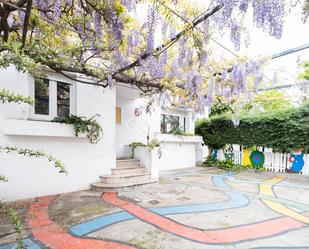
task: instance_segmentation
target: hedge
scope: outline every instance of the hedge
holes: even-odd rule
[[[238,126],[234,126],[231,120],[231,114],[227,114],[214,116],[209,119],[198,120],[196,124],[196,134],[203,136],[204,143],[213,149],[218,149],[222,148],[227,144],[237,144],[250,147],[253,146],[268,146],[274,149],[274,150],[283,152],[295,150],[297,148],[302,148],[308,152],[309,144],[309,102],[300,107],[256,114],[251,115],[247,113],[240,116],[240,122]]]

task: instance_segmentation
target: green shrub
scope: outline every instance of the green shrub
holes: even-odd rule
[[[229,171],[240,171],[244,169],[248,169],[248,167],[245,167],[239,164],[235,164],[233,161],[229,160],[215,160],[211,158],[209,158],[202,164],[206,167],[217,167],[224,170]]]
[[[244,166],[240,164],[237,164],[230,160],[215,160],[211,158],[208,158],[207,160],[203,162],[203,166],[206,167],[215,167],[219,168],[223,170],[230,171],[240,171],[244,170],[253,169],[253,167],[250,165]],[[261,171],[265,171],[265,168],[261,168],[257,169],[254,168],[255,172]]]
[[[85,118],[85,117],[73,115],[61,117],[57,117],[52,120],[52,122],[56,122],[64,124],[72,124],[74,128],[76,138],[77,136],[78,138],[79,133],[87,133],[87,137],[89,141],[91,144],[95,144],[99,142],[102,136],[103,132],[103,130],[99,123],[95,120],[93,119],[97,116],[99,116],[99,114],[95,115],[89,119]]]
[[[235,127],[231,120],[231,115],[227,114],[214,116],[209,119],[199,120],[196,124],[196,133],[202,136],[205,144],[209,146],[212,149],[219,149],[228,144],[237,144],[249,147],[256,146],[269,146],[275,150],[284,152],[293,150],[297,148],[303,148],[306,152],[309,147],[309,103],[307,103],[298,108],[292,108],[284,110],[280,110],[271,112],[259,113],[254,115],[246,114],[241,115],[239,125]]]

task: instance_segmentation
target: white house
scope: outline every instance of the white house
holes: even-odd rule
[[[132,186],[137,181],[130,182],[129,176],[134,178],[133,172],[139,173],[143,172],[133,167],[138,161],[118,160],[131,157],[131,149],[127,146],[133,142],[140,142],[145,144],[155,138],[161,141],[161,158],[157,148],[150,150],[146,147],[139,147],[135,149],[135,158],[139,159],[147,174],[147,180],[143,174],[145,184],[157,181],[160,171],[194,166],[202,161],[201,150],[201,137],[193,136],[181,136],[166,134],[172,130],[178,128],[186,133],[194,133],[194,122],[190,111],[178,110],[171,112],[157,105],[152,115],[141,112],[139,107],[145,103],[138,90],[126,85],[118,84],[111,88],[106,88],[80,83],[55,73],[48,73],[45,81],[48,87],[44,89],[39,86],[31,76],[16,71],[13,66],[5,70],[0,71],[0,89],[7,89],[17,94],[32,96],[35,100],[35,106],[24,104],[0,104],[0,146],[13,146],[45,151],[59,159],[65,164],[68,174],[59,174],[55,168],[45,159],[29,158],[11,153],[0,153],[0,174],[8,177],[9,181],[5,183],[1,182],[0,187],[1,198],[7,201],[80,190],[89,188],[92,183],[98,182],[103,174],[103,185],[108,183],[112,186],[118,186],[121,178],[127,176],[125,186]],[[83,135],[76,138],[72,126],[49,121],[55,117],[71,114],[88,117],[98,114],[97,120],[103,128],[103,138],[96,144],[90,144],[87,138]],[[126,170],[120,166],[132,163],[132,167]]]

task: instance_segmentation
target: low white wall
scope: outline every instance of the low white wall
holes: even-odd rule
[[[196,166],[196,150],[195,143],[181,143],[175,142],[169,143],[166,142],[161,145],[162,156],[158,161],[158,166],[160,171],[165,170],[179,169],[183,168],[194,167]]]
[[[134,157],[140,160],[142,165],[146,167],[147,171],[151,173],[152,178],[159,178],[159,171],[178,169],[186,168],[190,167],[194,167],[199,164],[202,163],[203,159],[202,146],[201,147],[202,138],[198,136],[178,136],[161,134],[157,134],[156,138],[161,142],[160,148],[161,152],[159,154],[159,148],[157,147],[150,151],[146,146],[140,146],[135,149],[134,153]],[[126,145],[126,156],[129,157],[131,156],[131,149]]]
[[[105,89],[94,86],[76,83],[75,102],[76,115],[90,117],[96,114],[100,114],[100,117],[96,118],[103,128],[103,136],[100,142],[94,145],[89,143],[86,137],[76,138],[74,136],[73,127],[54,123],[37,121],[29,121],[30,106],[23,104],[0,104],[0,146],[13,146],[45,151],[63,162],[68,170],[68,175],[59,174],[52,164],[44,159],[29,158],[13,154],[0,153],[0,175],[6,175],[9,179],[7,183],[0,182],[0,198],[9,201],[33,197],[75,191],[89,188],[91,183],[98,181],[101,174],[106,174],[110,173],[110,169],[115,166],[116,162],[115,145],[115,110],[116,100],[115,89]],[[6,70],[0,71],[0,89],[5,88],[20,94],[27,96],[31,95],[30,84],[32,84],[33,79],[26,74],[18,73],[12,67]]]

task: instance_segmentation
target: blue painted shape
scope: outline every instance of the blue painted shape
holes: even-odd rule
[[[122,212],[118,212],[103,216],[96,218],[80,224],[71,227],[70,230],[71,233],[77,236],[82,236],[102,228],[118,222],[132,219],[136,218],[134,216],[124,211],[120,211]]]
[[[249,201],[244,195],[237,193],[225,193],[229,198],[229,200],[224,202],[218,203],[214,203],[198,205],[191,205],[175,206],[167,207],[149,208],[149,210],[160,215],[165,215],[186,214],[191,213],[206,212],[217,211],[241,207],[247,205]],[[94,219],[74,226],[69,229],[71,233],[78,236],[82,236],[116,223],[129,220],[136,218],[135,217],[124,211],[119,212],[103,216]],[[236,174],[232,172],[227,173],[213,176],[212,180],[216,186],[225,190],[229,190],[231,188],[225,183],[224,178]]]
[[[217,149],[213,149],[211,153],[211,157],[213,160],[217,160],[218,149],[217,151]]]
[[[25,248],[24,246],[24,248],[29,249],[41,249],[41,247],[33,241],[30,239],[27,239],[23,240]],[[0,249],[13,249],[17,248],[17,247],[16,243],[12,243],[8,244],[4,244],[0,245]]]
[[[303,154],[295,155],[296,154],[291,155],[290,160],[293,159],[292,165],[291,168],[292,171],[299,173],[302,169],[304,165],[304,160],[303,158],[304,154],[302,153]]]

